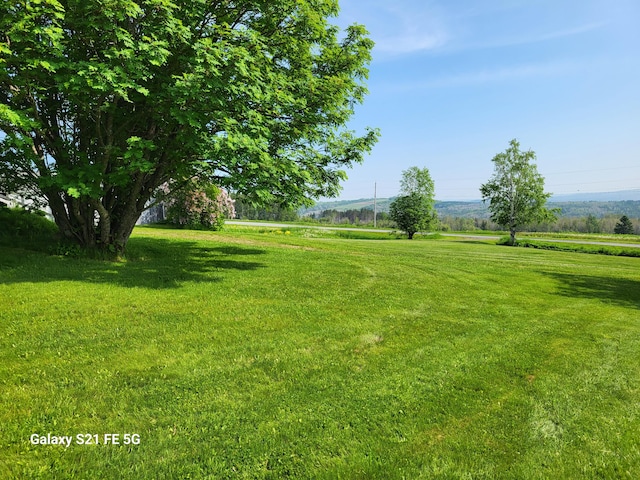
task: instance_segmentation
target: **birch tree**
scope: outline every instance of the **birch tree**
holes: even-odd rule
[[[498,154],[492,159],[494,166],[494,173],[487,183],[483,184],[480,189],[484,203],[488,201],[491,220],[509,230],[510,236],[509,245],[516,245],[516,232],[523,226],[530,223],[555,220],[557,211],[547,209],[545,205],[551,194],[544,192],[544,178],[538,173],[535,161],[536,157],[532,149],[522,153],[518,140],[512,139],[506,151]]]

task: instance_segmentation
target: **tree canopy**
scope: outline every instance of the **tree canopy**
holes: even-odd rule
[[[406,195],[417,194],[425,198],[431,199],[433,201],[435,193],[435,187],[429,171],[426,167],[421,169],[419,167],[413,166],[402,172],[402,177],[400,183],[400,195]]]
[[[336,196],[346,167],[360,161],[378,139],[375,129],[359,135],[344,128],[356,105],[364,100],[372,43],[363,27],[354,24],[342,32],[329,21],[339,13],[337,0],[224,1],[186,0],[52,0],[1,3],[0,9],[0,149],[0,190],[21,192],[46,200],[62,233],[86,246],[108,246],[123,250],[136,221],[158,187],[169,180],[179,183],[199,176],[258,202],[300,206],[316,196]]]
[[[531,150],[524,152],[520,151],[520,145],[518,141],[513,139],[506,151],[498,154],[492,159],[494,166],[494,173],[488,182],[482,185],[480,190],[484,201],[489,201],[489,210],[493,221],[500,225],[509,229],[511,245],[515,244],[517,230],[524,225],[531,223],[555,219],[556,211],[545,208],[546,201],[552,194],[544,192],[544,179],[538,172],[535,163],[535,153]]]

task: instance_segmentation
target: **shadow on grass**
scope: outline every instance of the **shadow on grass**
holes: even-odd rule
[[[597,276],[575,275],[545,272],[543,273],[559,281],[558,294],[573,298],[587,298],[591,299],[596,298],[606,303],[611,303],[620,305],[624,307],[629,307],[640,309],[640,281],[622,278]]]
[[[247,256],[256,256],[266,254],[264,250],[231,246],[205,247],[195,242],[147,238],[135,238],[130,241],[128,247],[128,260],[121,262],[114,262],[44,255],[40,253],[24,251],[17,255],[16,249],[0,249],[0,284],[31,282],[75,281],[93,283],[109,283],[123,287],[136,287],[154,289],[166,289],[177,288],[186,282],[221,282],[228,271],[251,271],[264,267],[263,263],[247,260]]]

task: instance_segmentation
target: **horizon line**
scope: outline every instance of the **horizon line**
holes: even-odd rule
[[[556,197],[582,195],[595,195],[610,194],[631,193],[640,192],[640,188],[636,188],[632,189],[613,190],[601,191],[596,191],[592,192],[582,191],[567,193],[552,193],[551,198]],[[373,200],[375,197],[360,197],[358,198],[342,198],[318,200],[316,203],[327,203],[348,202],[346,201],[354,202],[364,200]],[[482,202],[482,198],[470,199],[456,199],[440,200],[436,198],[435,201],[442,202],[448,201],[461,202]],[[397,197],[397,195],[393,196],[387,197],[378,197],[377,200],[386,200]]]

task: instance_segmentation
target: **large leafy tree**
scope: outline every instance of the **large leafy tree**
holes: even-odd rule
[[[550,210],[545,207],[547,201],[551,194],[544,192],[544,179],[538,172],[535,163],[535,153],[531,150],[524,152],[520,151],[520,145],[518,141],[513,139],[506,151],[498,154],[493,158],[494,168],[494,173],[488,182],[482,185],[480,190],[484,201],[489,201],[489,210],[493,221],[500,225],[509,229],[510,235],[509,244],[514,245],[516,241],[516,233],[519,228],[530,223],[555,220],[556,210]]]
[[[197,176],[249,197],[256,202],[296,205],[307,203],[311,197],[336,195],[345,176],[343,169],[360,160],[376,141],[377,132],[369,130],[360,136],[344,128],[356,104],[363,101],[372,45],[363,27],[354,25],[342,32],[328,21],[338,13],[338,0],[221,1],[201,0],[19,0],[2,2],[0,14],[0,190],[19,191],[46,199],[62,233],[84,245],[124,249],[134,224],[158,187],[171,179],[175,185]]]
[[[390,217],[402,231],[406,232],[409,239],[413,239],[414,233],[429,230],[437,220],[434,204],[434,183],[427,168],[410,167],[402,173],[400,195],[390,205]]]

